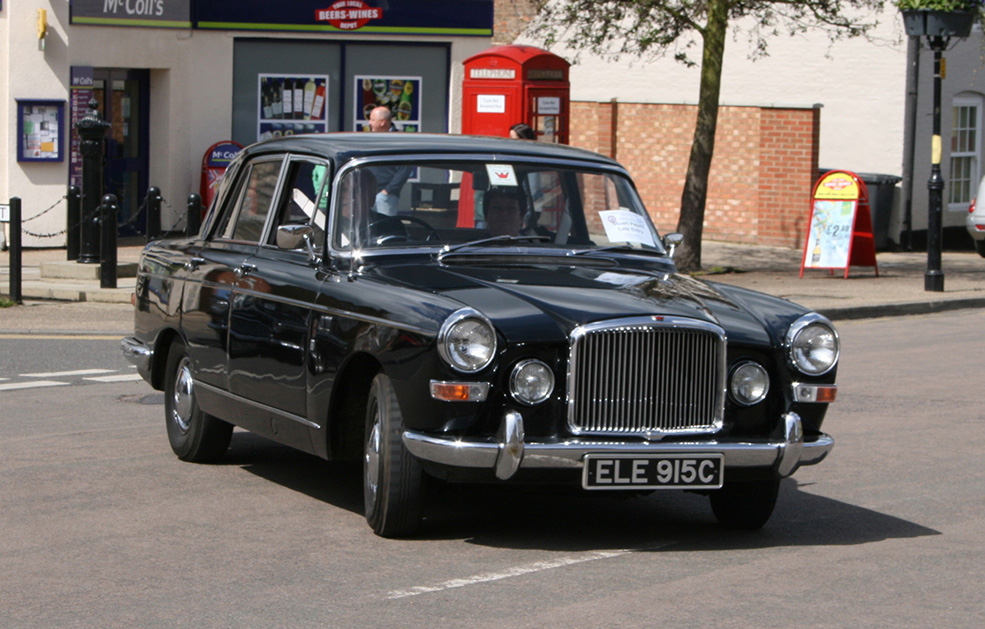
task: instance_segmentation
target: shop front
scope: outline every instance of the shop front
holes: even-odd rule
[[[249,144],[266,138],[306,133],[365,130],[369,112],[378,105],[390,108],[398,132],[460,132],[462,68],[464,60],[489,47],[493,20],[493,0],[300,0],[289,3],[244,2],[240,0],[163,0],[139,3],[108,0],[74,0],[64,3],[47,0],[37,4],[45,9],[46,31],[43,39],[33,30],[39,14],[32,7],[3,3],[0,24],[12,52],[6,63],[11,80],[0,89],[5,104],[33,98],[62,113],[65,131],[57,139],[59,160],[23,160],[10,148],[0,164],[0,199],[21,196],[24,206],[25,223],[24,245],[31,247],[65,246],[67,237],[65,196],[68,186],[81,184],[81,158],[74,126],[86,113],[89,100],[97,100],[99,117],[109,122],[105,141],[103,190],[120,198],[120,236],[145,235],[147,188],[158,187],[163,195],[161,226],[166,231],[183,229],[186,196],[199,191],[203,156],[215,143]],[[3,127],[7,147],[17,147],[10,123]],[[4,106],[8,121],[17,115],[13,105]]]

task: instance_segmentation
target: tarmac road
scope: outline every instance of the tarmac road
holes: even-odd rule
[[[837,440],[831,456],[784,482],[777,511],[764,530],[753,534],[728,531],[716,525],[704,496],[661,491],[641,498],[445,486],[431,503],[422,538],[388,541],[374,536],[362,518],[358,465],[323,462],[238,431],[222,465],[180,463],[166,446],[161,395],[141,382],[109,382],[0,392],[0,575],[0,615],[8,627],[169,626],[634,627],[671,626],[968,627],[985,625],[979,587],[985,582],[985,501],[983,409],[977,385],[985,348],[979,310],[840,323],[844,356],[839,371],[840,392],[824,426]]]

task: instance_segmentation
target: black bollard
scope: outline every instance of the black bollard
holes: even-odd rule
[[[156,239],[160,236],[161,230],[161,212],[162,196],[159,188],[155,187],[149,187],[146,199],[146,238],[148,242]]]
[[[117,288],[117,258],[118,202],[116,196],[112,194],[107,194],[102,199],[102,203],[100,207],[101,237],[100,288]]]
[[[9,203],[10,217],[9,215],[10,233],[9,256],[10,273],[9,278],[10,299],[19,304],[23,303],[22,292],[22,237],[21,230],[22,226],[21,199],[17,197],[12,197]]]
[[[78,263],[93,264],[99,262],[98,239],[99,235],[98,214],[99,203],[102,195],[103,179],[102,163],[103,159],[103,140],[110,123],[99,119],[97,114],[98,104],[94,98],[87,103],[89,111],[76,125],[80,140],[80,151],[83,157],[82,174],[82,217],[80,222],[81,228],[81,248]]]
[[[70,186],[68,190],[67,199],[67,261],[78,260],[80,253],[81,236],[80,232],[81,210],[81,202],[82,194],[81,189],[77,186]]]
[[[189,195],[187,203],[186,226],[186,236],[191,237],[198,235],[201,228],[202,216],[202,203],[201,196],[195,192]]]

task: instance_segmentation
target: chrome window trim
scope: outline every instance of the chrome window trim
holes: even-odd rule
[[[373,255],[377,253],[388,255],[401,251],[400,248],[374,250],[372,254],[366,254],[360,249],[339,249],[334,246],[335,227],[341,201],[338,195],[342,178],[350,171],[356,168],[376,164],[401,163],[412,163],[423,166],[435,163],[483,163],[504,162],[540,165],[547,165],[613,174],[624,178],[632,190],[640,194],[630,174],[621,166],[587,160],[581,160],[566,158],[554,158],[514,153],[495,154],[487,153],[407,153],[398,155],[378,155],[352,158],[339,167],[332,179],[328,222],[330,229],[326,230],[328,256],[354,260],[360,260],[364,255]],[[414,247],[414,253],[421,253],[439,249],[444,245],[436,245],[432,247]],[[351,243],[353,234],[349,234]]]

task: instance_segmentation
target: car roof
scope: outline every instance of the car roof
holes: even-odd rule
[[[564,145],[484,136],[413,133],[389,133],[344,132],[340,133],[305,134],[271,139],[248,146],[243,152],[243,158],[272,153],[299,153],[319,155],[331,159],[339,165],[356,158],[412,154],[487,155],[582,161],[599,166],[614,166],[622,168],[615,160],[593,152]]]

